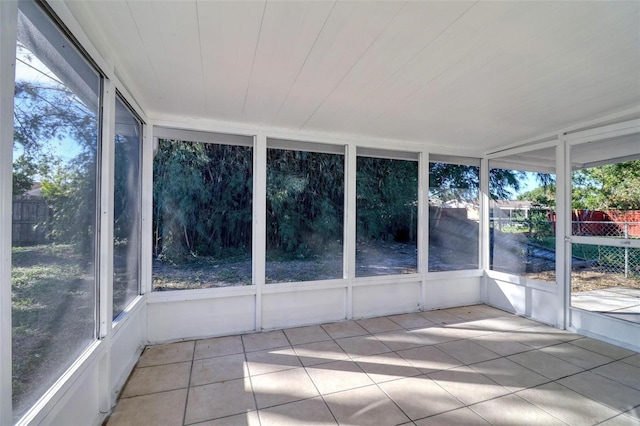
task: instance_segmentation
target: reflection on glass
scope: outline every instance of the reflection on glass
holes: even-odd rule
[[[277,149],[267,149],[267,192],[266,283],[335,279],[343,277],[343,255],[344,155]]]
[[[640,248],[582,244],[572,244],[571,302],[573,307],[602,313],[617,318],[640,323],[640,258]]]
[[[357,186],[356,273],[357,277],[366,276],[417,273],[417,216],[418,194],[418,162],[411,161],[364,157],[357,157]]]
[[[555,175],[547,173],[534,173],[511,169],[491,168],[490,173],[490,190],[492,198],[490,205],[490,266],[492,270],[514,274],[552,283],[556,281],[555,273],[556,261],[555,245],[556,241],[555,228]]]
[[[441,162],[430,162],[429,171],[429,271],[447,271],[471,269],[477,269],[479,265],[479,166],[454,164]]]
[[[97,193],[98,113],[101,78],[73,48],[71,43],[34,2],[21,2],[19,14],[14,108],[12,260],[11,280],[12,290],[12,385],[14,422],[23,415],[72,364],[96,337],[96,274],[95,270]]]
[[[141,200],[140,185],[141,123],[118,97],[116,103],[115,169],[114,182],[114,260],[113,299],[113,317],[116,318],[139,293],[140,226],[140,216]]]
[[[153,291],[250,285],[252,281],[251,247],[252,229],[252,147],[246,146],[167,140],[160,140],[153,166],[153,215]]]

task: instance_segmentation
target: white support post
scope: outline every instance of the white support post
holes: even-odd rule
[[[104,414],[109,413],[112,403],[111,389],[110,358],[110,343],[112,331],[113,307],[113,239],[114,205],[115,144],[115,106],[116,92],[113,82],[105,78],[103,84],[102,111],[102,131],[100,167],[100,202],[99,206],[100,222],[98,240],[99,254],[98,305],[99,331],[98,338],[103,340],[105,350],[98,365],[99,384],[98,395],[100,412]]]
[[[557,180],[556,185],[556,282],[559,287],[558,292],[560,296],[559,306],[562,310],[561,324],[564,329],[570,327],[571,284],[572,256],[571,238],[572,234],[571,195],[571,170],[570,146],[564,138],[559,138],[559,142],[556,148]]]
[[[421,275],[421,288],[419,304],[419,309],[423,311],[428,297],[427,290],[427,281],[429,265],[429,203],[428,193],[429,189],[429,155],[427,151],[422,151],[419,156],[418,187],[418,238],[417,242],[418,248],[418,269]]]
[[[12,424],[12,372],[11,277],[12,219],[12,174],[14,87],[15,81],[16,41],[16,31],[18,8],[18,1],[0,1],[0,65],[0,126],[0,424],[7,425]]]
[[[252,277],[253,283],[256,287],[255,314],[255,330],[259,332],[262,328],[262,291],[265,284],[266,270],[266,191],[267,169],[267,139],[264,133],[260,132],[254,139],[254,153],[253,190],[253,221],[252,238],[253,243],[252,250]]]
[[[154,150],[157,149],[156,142],[153,133],[153,126],[149,123],[143,124],[142,154],[141,195],[142,199],[141,204],[141,227],[140,231],[141,237],[140,282],[142,295],[152,291],[152,266],[154,238],[153,229],[153,168]]]
[[[357,201],[356,190],[357,162],[357,149],[355,145],[350,144],[346,146],[345,161],[345,185],[344,200],[345,204],[344,215],[344,228],[343,237],[344,241],[343,252],[343,277],[347,279],[346,313],[347,319],[353,318],[353,281],[355,277],[356,267],[356,239],[357,215],[356,206]]]
[[[480,223],[479,247],[480,259],[480,267],[485,273],[482,280],[482,298],[485,302],[487,298],[486,271],[490,270],[490,190],[489,185],[490,181],[489,174],[489,161],[486,157],[481,159],[480,170],[480,213],[479,217]]]
[[[99,314],[99,338],[105,338],[111,331],[113,311],[113,227],[114,214],[113,207],[114,200],[115,120],[115,88],[111,80],[105,79],[103,89],[102,124],[102,131],[100,169],[100,204],[99,208],[100,216],[100,231],[98,236],[99,258],[99,304],[98,308]]]

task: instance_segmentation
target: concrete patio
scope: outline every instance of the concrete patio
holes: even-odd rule
[[[575,293],[572,294],[572,306],[577,308],[604,314],[611,317],[622,319],[640,324],[640,289],[624,287],[613,287],[611,288]]]

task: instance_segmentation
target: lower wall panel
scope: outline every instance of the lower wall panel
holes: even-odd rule
[[[142,301],[137,307],[127,314],[129,316],[122,324],[118,324],[115,328],[113,337],[111,341],[110,357],[109,358],[110,365],[109,372],[110,376],[112,403],[114,403],[125,382],[136,363],[147,340],[146,320],[147,312],[146,302]]]
[[[400,313],[414,312],[420,309],[419,300],[420,302],[421,283],[417,281],[415,282],[405,282],[385,284],[369,285],[358,286],[353,288],[353,297],[352,306],[354,319],[379,316]]]
[[[534,319],[534,320],[558,327],[564,327],[563,322],[563,309],[556,285],[549,284],[549,290],[509,282],[494,278],[486,277],[486,296],[485,303],[501,309]]]
[[[460,277],[444,279],[430,280],[426,282],[425,300],[422,302],[423,310],[429,310],[453,307],[482,303],[481,289],[482,277],[477,276],[475,277]]]
[[[51,410],[40,424],[49,425],[80,426],[98,425],[102,423],[105,414],[100,415],[99,398],[100,393],[99,372],[99,363],[95,362],[86,370],[71,387],[71,388]]]
[[[148,343],[161,343],[176,340],[184,340],[222,335],[236,334],[255,330],[255,295],[244,295],[219,298],[173,301],[167,301],[148,303],[147,313]]]
[[[346,288],[336,288],[332,289],[310,290],[282,293],[262,294],[262,325],[263,329],[283,328],[338,321],[346,318]]]
[[[50,425],[81,426],[97,425],[101,424],[111,408],[115,405],[117,396],[138,359],[146,339],[146,302],[143,298],[127,315],[121,324],[117,325],[111,338],[100,341],[94,352],[77,367],[82,373],[73,381],[61,391],[57,401],[48,408],[43,420],[33,423]]]
[[[600,314],[576,309],[571,309],[571,328],[577,333],[598,339],[639,352],[640,352],[640,324],[625,321]]]

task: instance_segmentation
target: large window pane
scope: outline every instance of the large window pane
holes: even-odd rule
[[[640,249],[636,248],[585,244],[572,244],[572,262],[571,285],[572,296],[571,301],[573,307],[601,313],[621,319],[640,323]]]
[[[141,197],[140,187],[141,159],[141,123],[119,97],[116,100],[115,170],[114,183],[114,266],[113,293],[113,318],[117,317],[124,309],[140,292],[139,282],[140,242],[140,219]]]
[[[412,161],[358,156],[357,161],[357,184],[356,277],[366,276],[417,273],[417,216],[418,194],[418,161]]]
[[[344,156],[336,154],[278,149],[267,149],[267,238],[266,283],[319,280],[343,278],[343,268]]]
[[[572,235],[577,236],[584,236],[610,238],[640,238],[640,160],[632,160],[602,166],[590,167],[574,171],[572,175]]]
[[[479,265],[478,239],[479,235],[479,165],[456,164],[450,161],[445,162],[431,161],[429,168],[429,271],[447,271],[471,269],[477,269]]]
[[[556,252],[555,217],[555,147],[552,147],[490,161],[490,193],[491,197],[490,210],[490,269],[527,277],[538,280],[555,283]]]
[[[153,287],[154,291],[163,290],[189,289],[248,285],[252,283],[251,243],[252,233],[252,147],[161,139],[154,161],[153,184],[154,201],[153,238]]]
[[[98,142],[101,77],[74,48],[72,44],[35,2],[20,2],[15,85],[13,183],[12,292],[13,414],[15,420],[24,414],[71,365],[96,337],[96,234]]]
[[[574,308],[584,309],[620,319],[640,323],[640,231],[640,152],[638,148],[638,133],[591,143],[573,146],[571,150],[571,162],[574,169],[572,175],[572,243],[571,303]]]

